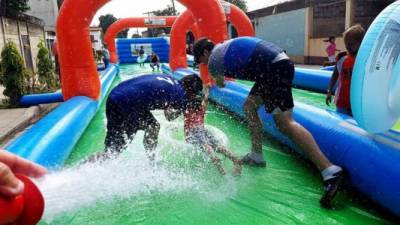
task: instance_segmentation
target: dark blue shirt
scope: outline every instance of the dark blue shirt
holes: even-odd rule
[[[175,109],[183,109],[185,102],[185,93],[180,81],[170,76],[162,74],[156,75],[145,75],[125,81],[121,83],[111,91],[109,98],[123,110],[128,113],[135,111],[146,111],[158,109],[164,109],[167,107],[171,107]]]
[[[238,79],[249,80],[255,81],[262,73],[267,73],[270,65],[283,59],[288,59],[288,58],[281,48],[272,43],[263,40],[258,38],[250,37],[240,37],[229,40],[215,46],[209,58],[208,66],[210,73],[216,76],[226,76]]]

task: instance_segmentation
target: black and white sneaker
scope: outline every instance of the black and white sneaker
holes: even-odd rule
[[[332,208],[332,201],[337,193],[341,185],[343,178],[343,171],[340,171],[335,174],[334,173],[334,177],[325,181],[324,182],[324,192],[320,200],[320,203],[322,207],[330,209]]]
[[[262,154],[256,153],[248,153],[248,154],[244,156],[241,160],[242,164],[251,166],[260,167],[266,167],[266,162],[263,157]]]

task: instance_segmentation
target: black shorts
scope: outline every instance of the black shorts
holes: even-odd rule
[[[107,150],[115,152],[120,152],[126,147],[127,141],[132,140],[134,136],[138,130],[146,130],[159,124],[150,111],[134,111],[128,114],[117,104],[112,101],[112,99],[108,99],[106,106],[107,128],[107,133],[105,143]]]
[[[262,79],[256,80],[254,85],[250,92],[250,95],[258,96],[262,98],[267,113],[277,113],[284,112],[290,110],[294,107],[294,104],[292,92],[292,84],[294,76],[294,63],[290,60],[282,60],[272,64],[268,69],[264,70],[269,72],[262,76],[261,75]]]

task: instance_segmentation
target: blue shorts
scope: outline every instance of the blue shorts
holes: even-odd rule
[[[292,84],[294,77],[294,65],[292,61],[288,60],[283,60],[272,64],[263,70],[254,71],[254,74],[258,72],[258,76],[255,81],[254,85],[250,92],[250,95],[258,96],[262,99],[267,113],[279,112],[283,112],[291,110],[294,106],[294,102],[292,92]]]

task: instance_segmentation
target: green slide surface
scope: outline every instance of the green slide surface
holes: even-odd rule
[[[278,142],[266,136],[263,143],[264,155],[267,161],[267,168],[256,168],[244,167],[240,177],[231,176],[232,163],[221,156],[228,173],[225,177],[221,177],[211,163],[200,153],[184,144],[182,117],[172,123],[164,121],[161,122],[160,142],[157,151],[161,159],[156,167],[167,170],[166,174],[155,172],[148,176],[144,182],[149,188],[134,186],[141,190],[127,195],[115,192],[115,198],[100,200],[88,205],[69,210],[48,221],[44,220],[41,224],[96,225],[148,224],[159,225],[226,225],[239,224],[243,225],[292,224],[394,224],[395,219],[377,206],[360,195],[349,190],[340,192],[336,199],[336,210],[327,210],[320,207],[319,200],[323,190],[321,176],[311,163]],[[246,124],[211,104],[207,108],[206,124],[215,131],[218,138],[237,156],[242,156],[249,152],[251,144]],[[103,104],[76,146],[67,163],[68,167],[74,167],[83,159],[89,155],[104,149],[105,125],[105,105]],[[318,107],[327,108],[324,95],[300,90],[294,90],[295,99]],[[121,65],[121,77],[114,82],[114,87],[121,81],[145,72],[152,72],[148,64],[142,69],[137,65]],[[120,156],[131,160],[132,165],[143,151],[140,140],[142,136],[138,135],[131,147]],[[127,177],[127,183],[132,184],[138,176],[134,171],[127,171],[133,175]],[[163,181],[172,174],[177,179]],[[97,179],[101,179],[103,173],[99,173]],[[142,165],[147,160],[142,157]],[[158,113],[157,120],[163,116]],[[119,176],[117,169],[114,176]],[[118,185],[125,186],[124,182]]]

